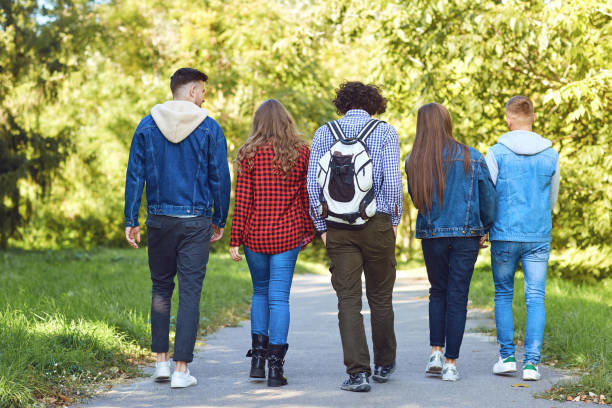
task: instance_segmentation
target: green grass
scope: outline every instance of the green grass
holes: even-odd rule
[[[546,325],[542,349],[542,362],[561,368],[578,370],[583,376],[570,387],[565,383],[566,388],[580,388],[588,393],[590,391],[599,395],[612,396],[612,279],[604,280],[594,284],[579,284],[553,277],[548,277],[546,288]],[[475,270],[470,289],[470,297],[473,306],[494,308],[494,289],[490,266],[485,264],[479,264]],[[515,293],[513,306],[515,327],[515,341],[520,343],[524,338],[526,311],[524,300],[524,285],[522,272],[517,272],[515,282]]]
[[[70,251],[49,251],[43,252],[9,251],[0,253],[0,407],[14,407],[58,404],[72,400],[92,391],[92,387],[113,379],[138,375],[136,364],[148,360],[150,340],[149,315],[151,286],[145,249],[101,249],[88,252]],[[247,316],[251,293],[250,279],[246,262],[235,263],[224,254],[216,254],[210,257],[202,296],[200,333],[205,334],[221,326],[235,324]],[[172,307],[174,316],[179,301],[176,289]],[[299,270],[307,272],[309,266],[301,265]]]

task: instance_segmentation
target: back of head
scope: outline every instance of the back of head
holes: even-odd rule
[[[355,81],[342,83],[336,91],[336,98],[332,101],[336,107],[338,114],[343,115],[351,109],[363,109],[371,115],[375,115],[384,113],[386,109],[386,100],[382,95],[380,89],[375,85],[366,85],[360,82]]]
[[[524,96],[515,96],[510,98],[506,104],[506,115],[509,128],[518,127],[531,126],[534,121],[534,109],[533,104],[530,99]]]
[[[252,165],[251,160],[255,155],[259,147],[269,143],[275,152],[274,165],[285,175],[289,174],[293,168],[299,155],[299,147],[305,144],[302,136],[298,131],[294,120],[290,114],[278,100],[270,99],[261,104],[254,115],[251,133],[244,145],[239,149],[236,161],[241,171],[243,165]]]
[[[467,147],[458,143],[452,136],[452,122],[449,112],[443,105],[435,103],[429,103],[420,108],[417,115],[417,128],[414,142],[407,166],[407,174],[413,201],[416,207],[423,213],[432,209],[435,188],[437,192],[439,207],[443,202],[447,166],[443,156],[446,148],[447,160],[453,155],[457,146],[462,146],[464,153],[464,170],[467,175],[470,164],[470,156]]]
[[[201,81],[205,82],[208,80],[208,76],[202,72],[196,69],[192,68],[179,68],[171,77],[170,82],[170,86],[172,93],[175,98],[179,97],[185,85],[189,84],[195,81]]]

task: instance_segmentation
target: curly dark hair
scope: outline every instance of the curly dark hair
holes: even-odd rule
[[[366,111],[371,115],[381,114],[385,112],[387,100],[382,95],[379,87],[371,84],[366,85],[361,82],[353,81],[342,83],[336,91],[336,98],[332,101],[336,107],[338,114],[343,115],[348,111],[352,109],[362,109]]]

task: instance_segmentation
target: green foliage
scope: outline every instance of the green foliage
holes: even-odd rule
[[[610,157],[612,134],[609,124],[612,46],[610,5],[603,1],[490,1],[443,0],[435,2],[412,0],[403,2],[383,1],[365,4],[360,2],[331,2],[327,14],[331,16],[329,23],[343,28],[345,41],[356,44],[366,38],[376,42],[380,52],[376,72],[390,99],[390,114],[404,124],[399,127],[409,131],[401,135],[402,151],[406,153],[412,139],[416,111],[422,104],[433,101],[445,104],[453,116],[454,134],[460,140],[485,152],[505,130],[504,105],[511,96],[519,94],[528,96],[534,101],[538,118],[534,126],[535,131],[552,140],[560,155],[562,182],[558,206],[554,209],[553,247],[557,250],[583,250],[609,252],[609,238],[612,234],[612,186],[610,179],[612,164]],[[567,276],[582,274],[596,279],[612,275],[609,262],[594,269],[588,264],[575,264]]]
[[[79,390],[81,396],[93,391],[93,386],[117,377],[134,375],[133,363],[146,358],[150,339],[149,317],[150,303],[150,280],[145,250],[123,250],[26,252],[20,251],[0,252],[0,279],[2,283],[0,296],[0,406],[28,406],[37,399],[47,397],[62,402],[60,395],[73,398]],[[202,295],[200,333],[205,334],[223,325],[236,323],[246,317],[251,293],[250,277],[245,263],[237,264],[225,256],[210,258]],[[172,302],[172,314],[176,315],[178,300],[177,289]]]
[[[39,119],[39,112],[44,104],[54,101],[56,92],[67,74],[76,68],[81,51],[95,33],[94,23],[89,13],[91,5],[85,1],[67,1],[45,2],[44,8],[35,0],[10,1],[0,1],[0,248],[6,248],[9,237],[15,233],[20,225],[33,214],[33,201],[45,193],[53,180],[54,172],[68,154],[70,127],[63,127],[54,132],[47,131]]]
[[[612,393],[612,348],[609,340],[612,336],[612,326],[609,319],[612,314],[612,280],[608,279],[593,285],[580,285],[549,276],[546,286],[546,325],[542,347],[543,363],[559,367],[583,370],[585,374],[579,381],[584,390],[608,396]],[[470,288],[470,300],[474,306],[492,308],[494,304],[494,286],[489,265],[482,265],[475,269]],[[515,278],[515,293],[513,305],[515,334],[515,342],[524,340],[526,316],[526,309],[524,297],[524,283],[522,273],[518,272]]]
[[[608,156],[612,134],[609,123],[611,35],[610,6],[602,0],[546,1],[443,0],[373,1],[234,1],[210,0],[199,6],[184,0],[172,2],[118,0],[110,2],[54,2],[45,13],[37,2],[13,2],[3,8],[0,35],[0,120],[0,145],[19,147],[2,147],[0,165],[0,223],[5,243],[22,248],[115,246],[123,244],[122,217],[124,178],[131,135],[138,122],[154,105],[170,98],[168,77],[181,66],[197,66],[210,76],[205,106],[220,123],[228,139],[230,162],[247,136],[253,111],[267,98],[278,98],[291,111],[307,139],[319,125],[334,117],[333,90],[342,79],[356,79],[381,85],[390,102],[383,118],[399,129],[402,157],[408,156],[415,127],[415,113],[421,104],[435,100],[446,105],[452,113],[456,138],[485,152],[505,131],[504,106],[509,97],[521,93],[534,100],[538,117],[534,130],[553,141],[560,154],[562,182],[558,204],[554,210],[553,247],[561,261],[559,275],[585,280],[612,276],[610,262],[578,262],[577,254],[609,254],[612,225],[612,159]],[[400,261],[408,261],[419,253],[413,230],[416,213],[406,196],[404,217],[397,240]],[[17,31],[29,37],[27,59],[13,49]],[[42,186],[54,186],[39,205],[34,205]],[[22,18],[8,25],[7,9],[20,11]],[[68,4],[68,14],[57,13]],[[33,70],[35,59],[42,70]],[[45,98],[33,98],[39,90]],[[62,67],[54,70],[56,59]]]

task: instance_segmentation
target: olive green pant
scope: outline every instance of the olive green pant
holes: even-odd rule
[[[361,311],[362,307],[362,270],[365,274],[366,294],[370,308],[373,348],[375,365],[390,365],[395,361],[396,351],[396,341],[394,329],[394,315],[392,301],[392,294],[396,276],[395,237],[389,215],[379,213],[367,222],[365,228],[357,230],[349,230],[333,228],[328,229],[326,240],[327,253],[331,261],[330,270],[332,283],[338,298],[338,317],[345,364],[347,373],[352,374],[363,372],[371,374],[370,358]]]

